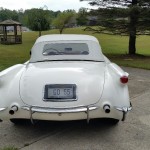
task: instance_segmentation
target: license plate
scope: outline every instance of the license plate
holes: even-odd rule
[[[52,101],[53,101],[57,100],[55,101],[61,100],[59,101],[70,100],[76,100],[76,85],[72,84],[52,84],[48,85],[45,85],[45,87],[44,100],[49,101],[47,100]]]

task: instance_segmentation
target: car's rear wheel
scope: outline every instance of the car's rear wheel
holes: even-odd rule
[[[117,125],[119,122],[119,120],[117,119],[110,118],[112,119],[109,119],[110,124],[115,125]]]
[[[10,119],[11,122],[17,125],[25,124],[29,124],[30,122],[30,120],[26,119]]]

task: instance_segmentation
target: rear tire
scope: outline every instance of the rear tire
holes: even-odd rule
[[[118,119],[111,119],[113,118],[109,119],[110,124],[115,125],[116,125],[120,122],[119,121]]]
[[[29,124],[30,122],[30,120],[26,119],[10,119],[10,120],[13,124],[18,125]]]

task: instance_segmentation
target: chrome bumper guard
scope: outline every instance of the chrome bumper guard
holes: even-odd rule
[[[6,110],[8,108],[0,108],[0,112]]]
[[[90,111],[98,109],[100,107],[94,106],[83,106],[79,107],[67,108],[48,108],[44,107],[30,106],[23,106],[22,109],[29,111],[30,115],[30,119],[33,124],[34,124],[33,118],[32,114],[33,116],[33,113],[37,112],[38,113],[56,113],[60,115],[62,114],[60,113],[74,113],[85,112],[87,115],[87,123],[89,123],[90,117],[89,118],[89,113]]]
[[[122,120],[123,122],[126,118],[127,112],[131,111],[132,109],[132,103],[130,101],[130,107],[115,107],[116,110],[123,112],[123,116]]]
[[[0,108],[0,112],[1,112],[7,109],[8,108]],[[1,118],[0,121],[1,122],[2,122]]]

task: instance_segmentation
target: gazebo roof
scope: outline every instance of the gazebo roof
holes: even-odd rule
[[[22,24],[16,21],[10,20],[4,20],[6,21],[0,22],[0,25],[22,25]]]

